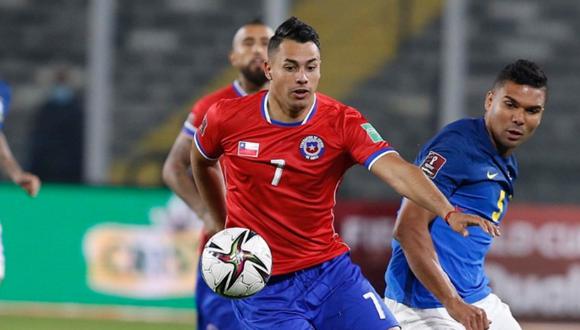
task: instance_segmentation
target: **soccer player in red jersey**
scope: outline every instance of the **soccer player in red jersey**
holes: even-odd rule
[[[263,65],[267,56],[267,47],[269,39],[273,33],[272,29],[259,20],[255,20],[241,26],[235,34],[232,43],[232,49],[229,56],[231,65],[239,71],[239,75],[233,83],[202,98],[195,103],[165,162],[163,169],[163,178],[166,184],[203,220],[206,209],[198,194],[196,186],[190,171],[190,153],[193,137],[196,130],[208,109],[212,104],[222,99],[234,98],[254,93],[266,87],[268,81],[264,76]],[[198,279],[196,286],[195,298],[197,307],[198,329],[207,329],[214,327],[220,330],[237,329],[235,318],[230,301],[214,293],[204,282],[198,268]],[[200,247],[204,246],[209,234],[216,232],[206,222],[200,241]]]
[[[358,111],[316,91],[320,77],[321,57],[318,36],[313,28],[293,17],[278,27],[268,46],[268,60],[264,65],[266,75],[270,81],[270,90],[241,98],[220,101],[210,108],[195,136],[195,145],[192,149],[192,170],[199,190],[217,227],[244,227],[259,233],[271,247],[273,259],[273,275],[264,289],[255,295],[244,299],[233,300],[234,311],[243,329],[393,329],[399,326],[380,297],[349,258],[348,247],[333,229],[333,209],[337,188],[346,170],[357,163],[363,165],[401,194],[439,215],[452,219],[464,227],[471,224],[483,226],[486,231],[496,234],[495,228],[477,217],[463,214],[455,209],[419,168],[403,160]],[[226,183],[216,162],[219,157],[224,168]]]

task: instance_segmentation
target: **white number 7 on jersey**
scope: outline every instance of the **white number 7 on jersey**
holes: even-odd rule
[[[385,314],[380,303],[378,299],[373,292],[368,292],[363,295],[364,300],[365,299],[371,299],[378,313],[380,319],[382,320],[386,318]]]
[[[285,160],[281,159],[274,159],[269,162],[277,167],[276,168],[271,184],[274,186],[278,186],[279,183],[282,175],[283,169],[285,165]]]

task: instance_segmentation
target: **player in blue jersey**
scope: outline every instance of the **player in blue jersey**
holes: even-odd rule
[[[493,239],[478,227],[472,227],[462,230],[462,236],[456,233],[454,220],[441,218],[404,198],[398,214],[392,246],[394,251],[385,276],[387,284],[385,301],[404,329],[520,329],[508,306],[492,293],[484,269],[484,260]],[[514,182],[518,175],[517,163],[513,153],[514,149],[531,137],[541,121],[547,94],[547,79],[544,73],[534,62],[519,60],[508,65],[500,72],[485,99],[485,116],[481,118],[459,120],[448,125],[424,146],[415,161],[455,206],[467,213],[475,214],[499,226],[514,192]]]
[[[35,197],[40,189],[40,181],[38,177],[30,173],[23,171],[18,163],[14,158],[3,131],[4,121],[9,110],[11,99],[11,91],[9,87],[5,82],[0,80],[0,169],[16,184],[22,187],[28,195]],[[1,238],[2,228],[0,224],[0,283],[3,279],[5,274],[5,268],[2,242]]]

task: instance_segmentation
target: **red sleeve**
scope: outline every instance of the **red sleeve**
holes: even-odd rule
[[[182,128],[182,132],[189,136],[190,138],[194,139],[195,132],[201,123],[209,107],[208,102],[202,99],[195,103],[192,107],[188,116],[184,123]]]
[[[208,102],[204,99],[202,99],[195,103],[191,110],[192,118],[191,124],[196,128],[200,126],[205,115],[208,110],[212,104],[212,103]]]
[[[349,152],[355,161],[364,166],[369,170],[376,160],[387,153],[396,152],[387,141],[385,141],[371,124],[356,110],[349,107],[345,111],[342,130],[343,140]]]
[[[195,135],[195,142],[196,146],[200,152],[206,159],[215,160],[219,158],[223,152],[221,141],[223,129],[220,130],[220,113],[219,108],[221,101],[211,106],[205,115]]]

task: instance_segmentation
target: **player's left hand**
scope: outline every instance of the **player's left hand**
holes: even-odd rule
[[[444,305],[450,316],[464,326],[466,330],[485,330],[489,329],[491,322],[487,317],[487,315],[484,309],[466,303],[460,299],[455,299]]]
[[[447,221],[450,227],[455,231],[465,237],[469,235],[467,228],[469,226],[478,226],[492,237],[500,236],[501,234],[499,227],[484,219],[480,217],[474,215],[458,212],[454,212],[448,217]]]
[[[35,198],[39,191],[41,186],[41,182],[39,178],[35,175],[27,172],[23,172],[18,175],[13,179],[14,183],[22,187],[26,191],[28,195]]]

